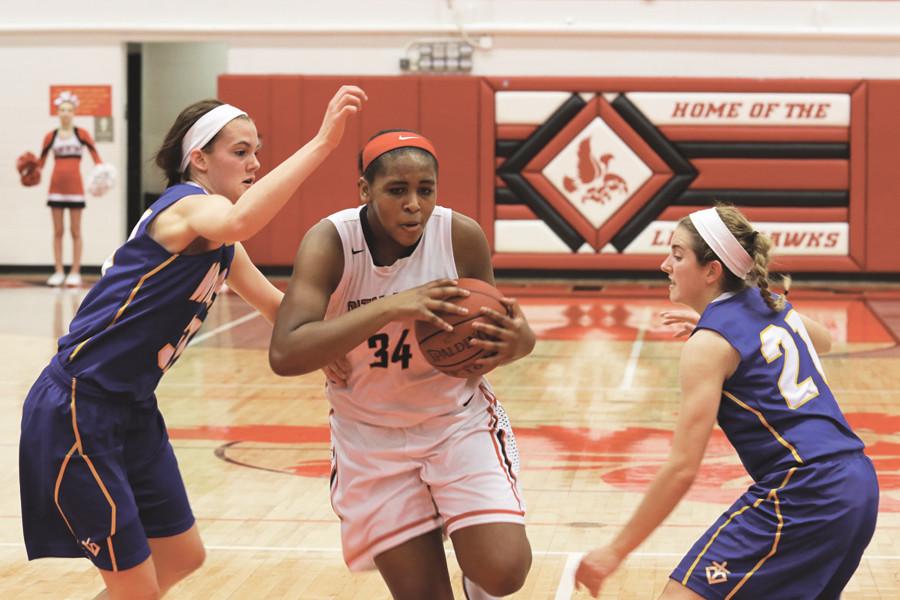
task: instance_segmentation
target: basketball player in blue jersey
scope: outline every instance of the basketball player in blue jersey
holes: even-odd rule
[[[298,250],[292,277],[274,327],[269,361],[277,374],[294,376],[331,365],[326,392],[331,406],[330,427],[333,454],[331,502],[340,519],[344,560],[352,571],[378,568],[395,599],[444,600],[453,598],[442,534],[447,533],[453,542],[467,598],[478,600],[511,594],[522,586],[531,564],[531,552],[524,525],[524,505],[518,483],[518,453],[506,414],[483,377],[455,378],[440,373],[427,363],[412,338],[413,320],[427,320],[446,329],[451,328],[437,313],[467,314],[448,300],[467,293],[455,284],[460,276],[494,282],[487,239],[476,221],[436,204],[438,162],[436,148],[423,136],[413,131],[386,131],[370,139],[361,152],[359,188],[362,206],[333,214],[310,229]],[[504,299],[511,316],[488,311],[493,323],[474,325],[497,341],[472,340],[494,355],[479,359],[484,372],[530,353],[535,337],[515,300]]]
[[[848,425],[828,385],[818,354],[830,348],[830,336],[825,328],[802,315],[768,288],[769,242],[733,207],[718,207],[695,212],[680,221],[674,233],[670,251],[661,268],[671,278],[670,299],[700,313],[699,321],[683,349],[680,367],[682,400],[669,459],[657,474],[632,518],[608,545],[586,554],[577,571],[575,580],[596,597],[605,578],[662,523],[692,485],[716,418],[755,483],[702,535],[674,571],[661,597],[668,599],[837,599],[855,570],[875,530],[879,491],[874,468],[863,452],[864,445]]]
[[[143,215],[127,242],[104,264],[103,275],[83,301],[55,355],[31,389],[24,404],[20,445],[20,480],[24,535],[29,558],[87,556],[99,570],[107,587],[98,598],[156,598],[203,563],[205,553],[154,392],[163,374],[173,365],[202,324],[223,281],[272,322],[283,295],[258,272],[239,242],[256,234],[278,213],[303,181],[340,142],[348,118],[360,110],[366,96],[358,87],[344,86],[332,98],[317,136],[257,182],[259,140],[255,125],[243,111],[215,100],[200,101],[183,110],[170,130],[155,160],[168,177],[169,187]]]

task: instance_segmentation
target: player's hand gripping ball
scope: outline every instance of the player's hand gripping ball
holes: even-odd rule
[[[22,185],[28,187],[36,185],[40,183],[41,171],[39,160],[32,152],[25,152],[17,158],[16,164],[16,168],[19,174]]]
[[[451,299],[454,304],[469,309],[469,313],[465,315],[438,313],[441,318],[454,327],[453,331],[448,332],[424,321],[416,321],[415,326],[416,337],[422,354],[430,364],[443,373],[455,377],[466,378],[479,375],[483,368],[475,362],[490,355],[488,351],[471,344],[471,339],[494,339],[474,329],[473,324],[479,321],[494,325],[495,322],[481,314],[480,307],[486,307],[503,314],[511,315],[509,308],[499,300],[504,296],[496,288],[480,280],[469,278],[460,278],[458,287],[466,289],[470,292],[470,296]]]

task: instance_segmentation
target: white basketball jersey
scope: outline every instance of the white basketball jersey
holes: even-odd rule
[[[426,362],[415,339],[414,320],[402,322],[391,322],[347,354],[353,369],[346,388],[327,384],[327,395],[335,412],[341,416],[377,426],[404,427],[418,424],[433,416],[457,411],[475,392],[482,378],[460,379],[441,374]],[[343,275],[328,304],[325,319],[331,319],[380,298],[410,289],[440,278],[457,278],[451,235],[452,210],[437,205],[426,224],[421,240],[411,255],[400,259],[390,266],[376,266],[373,262],[361,225],[361,208],[343,210],[328,217],[340,235],[344,257]]]

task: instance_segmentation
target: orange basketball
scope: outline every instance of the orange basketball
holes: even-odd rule
[[[473,324],[479,321],[494,324],[492,320],[479,314],[482,306],[490,308],[502,314],[510,314],[506,306],[500,300],[502,294],[493,286],[480,280],[469,278],[460,278],[458,286],[471,292],[469,296],[452,299],[451,302],[469,309],[469,314],[462,315],[439,313],[440,317],[455,328],[450,333],[427,322],[418,320],[415,324],[415,333],[421,352],[428,362],[438,370],[453,377],[467,378],[478,375],[481,368],[473,362],[479,358],[490,356],[485,350],[470,343],[473,338],[492,339],[474,329]]]

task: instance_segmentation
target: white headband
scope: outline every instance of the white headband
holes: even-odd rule
[[[691,213],[689,216],[698,233],[716,255],[731,272],[741,279],[746,279],[755,262],[734,236],[722,220],[715,208],[710,208]]]
[[[182,158],[180,168],[181,173],[185,172],[190,162],[190,157],[193,150],[204,147],[220,130],[232,120],[240,116],[247,116],[247,113],[229,104],[222,104],[204,114],[194,123],[184,136],[182,143]]]

